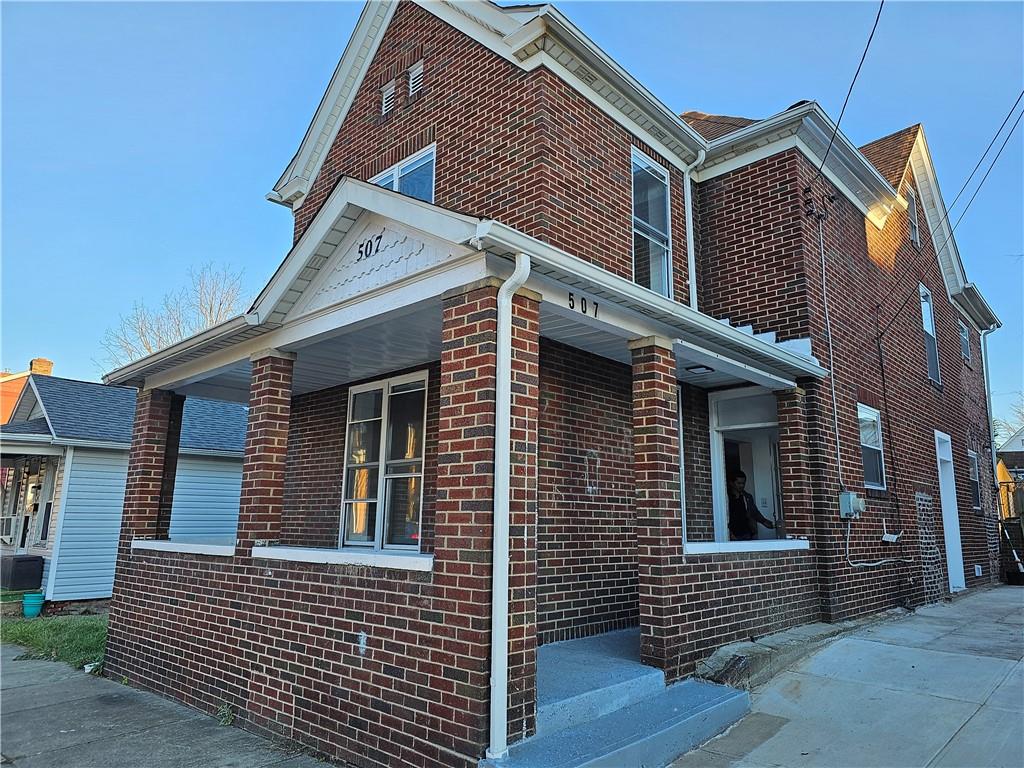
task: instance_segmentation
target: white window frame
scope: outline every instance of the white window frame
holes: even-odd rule
[[[435,197],[437,169],[436,142],[411,155],[371,178],[368,182],[398,192],[400,179],[403,174],[417,167],[429,156],[433,162],[433,170],[431,182],[431,191],[430,200],[424,201],[432,205]],[[389,187],[379,183],[392,174],[392,181]]]
[[[883,426],[880,410],[859,402],[857,406],[858,426],[858,444],[862,450],[865,447],[879,451],[881,468],[881,484],[869,483],[865,476],[864,487],[868,489],[883,491],[887,490],[887,477],[884,450]],[[871,418],[877,423],[879,442],[878,446],[867,445],[860,441],[859,434],[859,423],[862,418]],[[862,473],[864,471],[862,455]]]
[[[975,451],[969,450],[967,452],[969,463],[969,482],[972,498],[972,508],[976,510],[981,510],[981,494],[980,471],[980,465],[978,455]]]
[[[668,169],[648,156],[636,147],[631,147],[630,169],[631,231],[631,254],[632,280],[636,285],[635,252],[632,243],[632,237],[639,233],[643,237],[652,240],[641,227],[638,231],[637,218],[633,210],[634,190],[632,165],[635,160],[639,159],[642,164],[648,165],[661,172],[664,176],[666,191],[666,239],[665,247],[667,292],[663,294],[646,286],[640,286],[646,289],[670,299],[674,299],[674,279],[671,224],[672,213],[671,196],[671,176]]]
[[[393,111],[396,103],[396,83],[393,79],[391,82],[381,88],[381,114],[386,115]]]
[[[908,219],[910,240],[916,247],[920,247],[921,243],[917,199],[913,188],[908,187],[906,191],[906,198],[908,202]]]
[[[423,491],[425,475],[426,451],[427,407],[429,387],[429,371],[423,370],[412,373],[378,380],[349,388],[345,428],[345,457],[342,479],[342,496],[338,548],[345,551],[382,552],[406,552],[419,553],[421,549],[423,514]],[[419,491],[419,506],[420,512],[417,545],[384,544],[387,503],[387,480],[410,476],[406,473],[388,474],[386,470],[387,460],[387,443],[389,424],[389,398],[393,387],[416,382],[423,382],[424,401],[423,418],[424,454],[420,461],[421,471],[415,474],[420,478]],[[349,464],[348,435],[354,397],[360,393],[382,389],[381,422],[376,503],[377,509],[373,542],[358,543],[345,541],[346,522],[347,485]]]
[[[924,284],[920,282],[919,289],[921,308],[922,329],[925,335],[926,373],[929,380],[941,385],[941,368],[935,324],[935,306],[933,294]],[[932,378],[929,364],[929,342],[935,346],[936,376]],[[929,305],[930,325],[926,321],[923,309],[926,297]]]
[[[408,93],[409,97],[414,96],[423,89],[424,65],[423,59],[410,66],[407,72],[408,78]],[[414,82],[416,86],[414,89]]]
[[[962,320],[958,321],[960,334],[961,346],[961,354],[964,361],[971,362],[970,329]]]

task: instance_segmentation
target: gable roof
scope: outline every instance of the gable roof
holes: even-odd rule
[[[897,191],[903,178],[919,132],[923,127],[918,123],[905,128],[866,144],[860,148],[861,153],[872,163]]]
[[[697,131],[705,140],[710,141],[720,138],[739,129],[746,127],[760,121],[753,119],[742,117],[710,114],[694,110],[690,110],[681,114],[681,118]]]
[[[33,374],[15,410],[14,422],[0,427],[1,435],[47,435],[58,442],[103,444],[128,447],[131,442],[137,392],[134,388],[95,383]],[[180,447],[184,450],[206,452],[243,453],[248,409],[242,404],[190,398],[185,403]],[[43,412],[43,417],[28,419],[37,404]]]
[[[1020,452],[1024,452],[1024,426],[1010,437],[997,449],[997,453]]]

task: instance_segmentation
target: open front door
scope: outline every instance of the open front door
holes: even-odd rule
[[[935,438],[946,560],[950,593],[966,589],[954,472],[953,468],[951,438],[944,433],[935,430]]]

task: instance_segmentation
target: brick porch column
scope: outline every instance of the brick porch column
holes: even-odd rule
[[[634,473],[641,633],[641,659],[643,663],[663,669],[669,681],[678,677],[684,634],[680,588],[682,580],[683,540],[680,494],[676,364],[670,340],[657,337],[647,337],[631,341],[633,381],[633,413]]]
[[[238,555],[249,556],[253,546],[279,543],[284,493],[285,466],[290,412],[294,354],[275,350],[265,350],[252,356],[249,407],[242,472],[242,480],[237,537]]]
[[[437,661],[452,668],[451,678],[463,681],[444,701],[459,714],[452,722],[452,734],[469,732],[443,745],[468,754],[482,754],[488,742],[493,492],[494,482],[498,279],[489,279],[445,293],[443,311],[434,561],[434,583],[444,626],[453,628],[451,639],[439,638],[443,652]],[[509,739],[534,731],[536,626],[535,613],[536,448],[537,434],[539,297],[521,292],[513,300],[512,412],[509,679]]]
[[[163,390],[148,390],[138,392],[131,445],[129,451],[127,477],[119,542],[119,551],[128,552],[133,538],[165,539],[169,528],[182,419],[185,397]]]
[[[812,484],[809,449],[806,403],[806,394],[803,388],[798,387],[776,393],[779,434],[778,459],[781,489],[784,534],[813,538],[814,526]]]

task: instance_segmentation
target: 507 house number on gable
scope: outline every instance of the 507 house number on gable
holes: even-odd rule
[[[571,292],[568,292],[568,308],[572,310],[577,310],[584,314],[592,317],[597,320],[599,303],[592,300],[588,300],[587,297],[580,295],[578,296]]]
[[[384,233],[382,229],[381,233],[364,241],[359,243],[358,248],[358,255],[355,261],[358,262],[368,258],[376,254],[380,249],[380,244]]]

